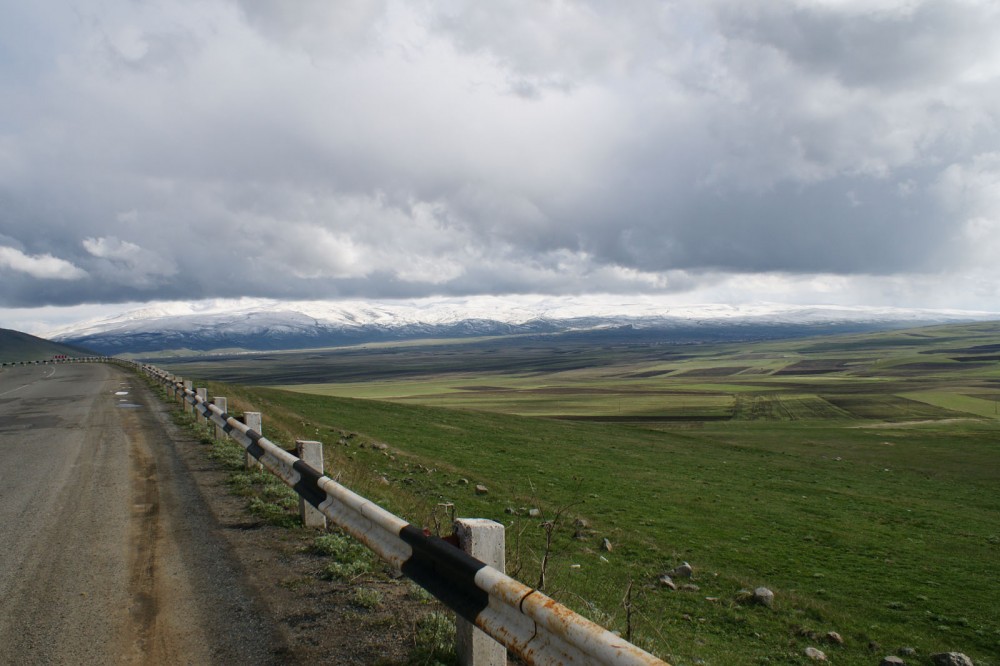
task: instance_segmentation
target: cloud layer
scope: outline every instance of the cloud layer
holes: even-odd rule
[[[1000,138],[1000,10],[994,2],[908,0],[797,2],[471,2],[188,0],[135,3],[111,0],[67,10],[40,3],[7,3],[0,37],[0,308],[247,296],[279,298],[404,298],[439,294],[632,292],[1000,309]]]

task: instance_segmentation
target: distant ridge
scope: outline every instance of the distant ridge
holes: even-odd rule
[[[0,328],[0,362],[7,363],[21,361],[30,361],[50,359],[57,355],[64,355],[72,357],[92,355],[90,351],[75,346],[53,342],[25,333],[13,330]]]
[[[998,313],[827,306],[785,306],[776,304],[671,306],[654,297],[562,297],[557,296],[444,298],[397,302],[341,301],[337,302],[244,300],[161,304],[53,332],[53,339],[108,354],[137,354],[181,350],[208,352],[219,350],[270,351],[355,345],[366,343],[430,339],[522,335],[572,335],[600,341],[720,342],[785,338],[834,333],[863,332],[937,324],[1000,319]]]

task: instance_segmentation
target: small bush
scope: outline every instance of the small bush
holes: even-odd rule
[[[455,652],[455,624],[453,618],[444,613],[432,612],[418,620],[415,633],[415,646],[408,663],[414,666],[449,666],[457,663],[457,656]]]

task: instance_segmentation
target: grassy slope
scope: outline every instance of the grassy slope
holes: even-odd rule
[[[71,357],[89,355],[87,351],[77,348],[52,342],[24,333],[8,329],[0,329],[0,362],[11,363],[9,362],[44,360],[49,359],[58,354],[63,354]]]
[[[432,392],[405,393],[415,384],[405,376],[372,389],[408,404],[227,387],[243,403],[260,409],[287,435],[328,441],[328,470],[416,523],[434,524],[436,502],[455,502],[459,514],[492,518],[510,524],[509,564],[529,585],[537,581],[541,546],[539,523],[564,508],[546,589],[561,600],[618,629],[626,630],[622,599],[629,580],[636,581],[636,639],[676,663],[805,663],[804,646],[819,645],[838,663],[872,663],[869,641],[878,641],[884,654],[902,645],[916,646],[921,654],[952,649],[968,652],[980,664],[1000,664],[1000,622],[995,583],[1000,573],[1000,422],[987,413],[1000,392],[1000,363],[953,359],[987,354],[975,348],[1000,341],[995,324],[826,340],[698,349],[689,358],[660,361],[628,351],[541,374],[487,370],[458,373],[440,358],[399,356],[401,367],[430,366]],[[671,416],[717,406],[724,395],[732,421],[658,420],[623,423],[573,422],[409,404],[413,401],[488,409],[492,393],[498,410],[577,414],[614,413],[622,401],[629,414]],[[684,559],[695,565],[698,591],[669,591],[656,586],[656,577]],[[738,603],[738,589],[766,585],[777,593],[773,611]],[[582,540],[573,539],[572,518],[583,517],[595,528]],[[542,507],[542,519],[511,516],[505,508]],[[394,457],[357,444],[370,438],[390,443]],[[822,644],[827,630],[844,635],[844,646]],[[470,488],[478,482],[490,487],[488,496],[476,496]],[[615,546],[611,553],[599,550],[604,536]],[[344,430],[363,434],[336,444]]]

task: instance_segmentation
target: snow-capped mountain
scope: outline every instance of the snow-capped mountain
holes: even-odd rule
[[[110,354],[187,349],[200,351],[223,349],[273,350],[345,345],[389,340],[577,332],[657,333],[683,341],[780,337],[838,331],[857,331],[1000,318],[998,313],[863,307],[788,306],[763,303],[747,305],[671,305],[663,297],[606,295],[574,297],[537,296],[444,298],[378,302],[356,301],[284,301],[249,299],[157,304],[108,318],[86,322],[49,333],[48,338]]]

